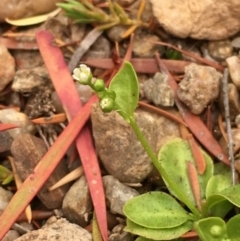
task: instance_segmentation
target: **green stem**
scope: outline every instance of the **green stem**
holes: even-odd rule
[[[129,119],[128,119],[131,126],[145,150],[152,162],[159,172],[163,178],[165,182],[169,185],[180,201],[182,201],[192,212],[196,217],[200,217],[200,213],[198,210],[191,202],[187,197],[179,188],[177,185],[166,172],[159,162],[155,154],[152,150],[150,146],[144,136],[136,123],[135,119],[133,117],[129,117]]]

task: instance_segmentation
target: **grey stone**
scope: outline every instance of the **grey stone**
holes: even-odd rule
[[[0,122],[4,123],[8,123],[15,124],[19,126],[19,128],[15,128],[10,130],[8,130],[8,132],[13,139],[17,137],[20,133],[21,134],[25,133],[34,134],[36,130],[34,124],[32,124],[28,117],[23,113],[17,111],[13,109],[2,109],[4,110],[0,110]]]
[[[168,76],[164,74],[157,72],[154,76],[152,80],[151,78],[144,82],[144,92],[146,99],[158,106],[163,106],[167,107],[175,105],[174,104],[174,93],[168,83]]]
[[[9,230],[2,240],[3,241],[13,241],[20,237],[19,233],[15,230]]]
[[[230,41],[228,40],[221,40],[219,41],[209,41],[208,45],[208,49],[210,56],[214,59],[218,61],[222,61],[231,56],[233,51],[233,48]]]
[[[0,186],[0,214],[2,213],[8,204],[11,199],[13,195],[11,192],[6,190]]]
[[[233,56],[226,59],[226,60],[231,78],[232,81],[239,91],[240,89],[240,60],[238,56]]]
[[[8,51],[6,47],[4,45],[0,44],[0,91],[1,91],[13,80],[15,73],[15,61],[14,59]]]
[[[93,129],[93,134],[97,151],[101,161],[109,174],[113,176],[122,182],[135,183],[143,181],[151,171],[153,167],[152,163],[138,139],[130,126],[117,112],[103,113],[96,103],[92,108],[91,117]],[[179,137],[179,126],[172,121],[167,119],[166,118],[155,113],[152,113],[142,109],[136,109],[135,116],[136,120],[140,128],[156,155],[159,150],[161,141],[164,137],[169,136]]]
[[[156,17],[160,25],[168,32],[172,34],[181,38],[191,37],[192,38],[201,39],[218,40],[225,39],[237,33],[240,29],[240,4],[239,0],[228,0],[230,1],[220,0],[216,1],[216,0],[180,0],[149,0],[152,4],[154,16]]]
[[[139,193],[135,190],[121,183],[115,178],[112,176],[108,175],[103,177],[103,182],[105,190],[106,199],[112,213],[124,215],[122,210],[125,203],[129,200],[139,195]]]
[[[55,9],[56,9],[56,4],[57,2],[61,2],[61,0],[41,0],[41,5],[40,3],[33,0],[26,1],[20,0],[1,0],[0,3],[0,22],[3,22],[5,18],[16,19],[24,18],[37,15],[43,14],[51,11]]]
[[[89,224],[90,220],[89,216],[92,212],[92,203],[87,183],[85,176],[82,176],[73,184],[65,196],[65,197],[63,201],[62,209],[65,216],[69,221],[80,225],[84,227]]]
[[[60,219],[56,219],[56,217],[51,217],[42,228],[29,232],[17,239],[15,240],[18,241],[40,241],[44,240],[53,241],[70,241],[68,240],[75,241],[92,241],[92,237],[90,233],[86,230],[75,224],[69,223],[66,219],[62,218]]]
[[[186,67],[185,68],[185,74],[183,79],[180,83],[177,92],[179,99],[189,107],[191,112],[195,114],[200,114],[210,102],[214,101],[218,97],[220,88],[220,80],[222,75],[213,68],[211,67],[201,66],[193,63]]]

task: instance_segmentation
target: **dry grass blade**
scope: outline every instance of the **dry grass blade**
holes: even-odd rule
[[[30,50],[34,50],[38,49],[38,47],[36,43],[32,42],[24,42],[18,41],[13,39],[5,38],[0,37],[0,44],[4,45],[6,48],[11,49],[21,49]]]
[[[188,140],[192,154],[194,158],[194,161],[195,163],[199,174],[203,175],[204,171],[205,173],[206,167],[206,162],[204,158],[203,154],[200,149],[198,145],[196,143],[192,135],[190,133],[188,136]]]
[[[196,169],[193,163],[189,161],[188,160],[187,167],[188,177],[195,201],[200,212],[201,208],[201,199],[200,186],[198,181],[198,177]]]
[[[157,42],[153,41],[148,41],[155,44],[158,44],[164,46],[170,47],[180,52],[185,55],[195,59],[205,64],[217,69],[217,70],[222,71],[224,70],[224,67],[214,62],[207,59],[205,59],[199,56],[187,51],[181,49],[176,47],[177,46],[171,45],[171,44],[158,41]]]
[[[159,108],[146,103],[141,101],[138,102],[139,106],[140,106],[144,107],[150,110],[152,110],[157,113],[173,121],[185,126],[186,127],[187,127],[186,123],[179,118],[175,116],[170,113]]]
[[[32,123],[37,124],[48,124],[61,123],[65,121],[66,121],[67,118],[65,113],[59,113],[61,114],[57,114],[50,117],[43,117],[31,120]]]
[[[39,31],[36,36],[40,51],[51,78],[53,84],[61,102],[65,111],[69,122],[79,112],[82,107],[80,99],[71,75],[66,64],[61,51],[57,46],[50,45],[54,38],[50,32],[44,31]],[[86,125],[79,134],[76,140],[76,146],[81,159],[82,164],[87,181],[93,203],[103,238],[106,241],[108,237],[107,230],[107,223],[105,199],[102,180],[101,174],[90,131]],[[86,111],[88,116],[90,115],[91,108]],[[98,32],[93,36],[95,37],[100,33]]]
[[[15,183],[18,190],[21,187],[22,183],[22,181],[16,169],[14,161],[12,157],[10,156],[8,156],[8,160],[10,161],[14,177]],[[24,211],[28,222],[31,223],[32,217],[32,212],[31,207],[32,206],[28,205],[25,210],[26,211]]]
[[[56,183],[51,187],[47,190],[51,191],[68,183],[74,180],[75,180],[80,177],[84,174],[83,169],[82,167],[79,167],[77,168],[65,176]]]

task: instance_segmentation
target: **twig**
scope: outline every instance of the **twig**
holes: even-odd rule
[[[232,179],[232,184],[235,185],[236,183],[236,173],[234,163],[233,145],[234,145],[232,137],[231,128],[230,116],[229,107],[228,88],[228,75],[229,73],[227,68],[225,68],[222,80],[223,101],[224,106],[225,118],[227,132],[228,142],[228,150],[230,163]]]
[[[93,29],[84,39],[73,55],[68,65],[69,71],[72,72],[76,66],[77,66],[79,62],[82,57],[90,47],[97,39],[102,33],[104,31],[96,30],[98,29]]]

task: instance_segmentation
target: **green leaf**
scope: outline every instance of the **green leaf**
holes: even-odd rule
[[[219,201],[219,200],[213,204],[209,207],[208,206],[207,212],[207,216],[212,216],[217,217],[224,218],[229,211],[233,208],[233,204],[229,202],[230,201],[224,199],[224,200]],[[206,204],[207,206],[209,202],[207,198]]]
[[[190,147],[188,141],[183,140],[179,138],[170,141],[165,144],[161,149],[158,155],[158,159],[165,170],[172,179],[178,185],[180,189],[184,191],[185,195],[189,198],[190,201],[196,204],[192,191],[189,180],[187,170],[187,162],[190,161],[195,164]],[[201,199],[205,199],[205,191],[208,181],[212,177],[213,173],[213,163],[210,157],[206,153],[202,151],[206,162],[206,170],[203,175],[198,175],[198,179],[200,187]],[[170,192],[177,197],[171,187],[168,187]]]
[[[135,241],[153,241],[153,239],[150,239],[139,236]],[[185,239],[181,238],[177,238],[179,239],[172,239],[172,241],[185,241]]]
[[[240,236],[240,214],[239,214],[237,215],[236,215],[230,219],[229,220],[227,223],[227,231],[228,237],[232,240],[230,241],[235,240],[239,240]]]
[[[167,59],[171,59],[178,60],[182,59],[182,55],[179,51],[172,49],[168,49],[165,54],[166,54]]]
[[[133,198],[126,203],[123,208],[123,211],[127,218],[138,225],[153,229],[166,228],[170,228],[179,226],[184,223],[188,220],[192,220],[192,218],[173,197],[163,192],[150,192]]]
[[[226,238],[227,238],[226,224],[225,223],[221,218],[215,217],[210,217],[208,218],[202,219],[194,223],[194,228],[197,233],[202,241],[222,241]]]
[[[116,105],[116,110],[119,111],[119,114],[122,115],[121,112],[123,112],[129,116],[133,116],[135,110],[137,106],[139,97],[139,85],[137,77],[133,67],[131,63],[125,61],[123,66],[120,70],[113,78],[108,88],[116,93],[116,97],[115,101]],[[124,115],[123,118],[125,119]]]
[[[13,174],[9,174],[9,176],[4,179],[2,183],[2,185],[6,185],[10,183],[14,178]]]
[[[12,172],[8,169],[5,167],[1,165],[0,166],[0,182],[4,181],[5,179],[12,175]]]
[[[226,175],[216,175],[211,177],[207,185],[206,190],[206,198],[214,194],[218,194],[219,193],[225,189],[231,186],[232,186],[231,181],[231,175],[230,171],[228,172],[224,174]]]
[[[221,162],[217,162],[219,163],[215,163],[214,166],[214,175],[220,175],[218,174],[223,175],[224,175],[230,172],[231,172],[230,168],[225,164]]]
[[[240,184],[237,185],[229,187],[228,188],[224,190],[219,193],[219,196],[221,196],[230,202],[234,205],[238,207],[240,207]]]
[[[189,221],[186,222],[179,226],[174,228],[164,229],[152,229],[140,226],[133,222],[128,219],[127,220],[127,225],[124,229],[124,231],[130,232],[134,234],[138,235],[151,240],[170,240],[175,239],[179,237],[187,232],[192,229],[193,225],[193,223]]]

